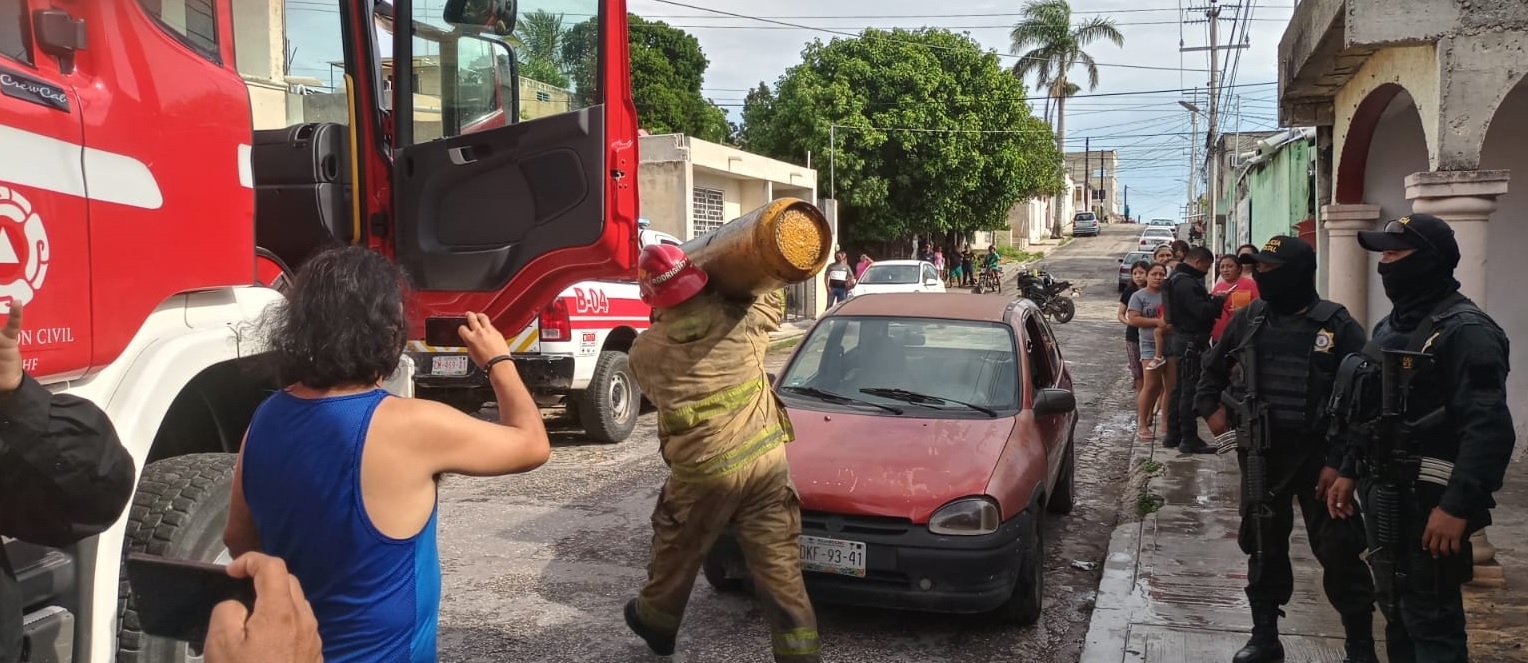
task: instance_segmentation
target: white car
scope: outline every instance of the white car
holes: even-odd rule
[[[1138,250],[1150,251],[1162,244],[1170,243],[1177,239],[1174,228],[1162,226],[1149,226],[1143,232],[1139,240],[1138,246]]]
[[[858,280],[857,285],[849,291],[849,297],[880,293],[910,293],[925,292],[942,293],[946,292],[944,282],[931,262],[916,260],[887,260],[872,263]]]

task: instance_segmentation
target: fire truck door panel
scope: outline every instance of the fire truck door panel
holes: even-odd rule
[[[348,139],[346,126],[335,123],[305,123],[286,128],[255,131],[251,158],[256,197],[256,244],[274,254],[295,270],[317,249],[330,242],[351,242],[353,234]]]
[[[256,281],[254,241],[254,181],[250,170],[251,128],[250,91],[234,68],[232,19],[228,3],[211,0],[122,0],[115,2],[67,3],[85,21],[89,47],[76,55],[77,69],[71,76],[81,97],[86,151],[84,170],[89,187],[91,267],[98,277],[91,282],[94,359],[100,365],[117,359],[156,308],[178,293],[250,285]]]
[[[397,180],[400,226],[399,259],[429,290],[500,290],[533,260],[555,250],[590,245],[599,241],[604,227],[603,172],[603,107],[593,107],[460,137],[439,140],[410,147],[400,157]]]
[[[583,280],[633,276],[637,252],[635,218],[636,121],[630,99],[624,0],[520,0],[518,20],[560,21],[566,33],[561,51],[568,64],[563,70],[547,64],[522,41],[513,47],[487,33],[463,31],[452,25],[419,26],[421,22],[437,22],[435,5],[413,1],[415,30],[407,48],[401,33],[388,35],[394,46],[385,74],[392,85],[395,122],[413,133],[398,140],[392,175],[393,255],[415,280],[426,315],[447,315],[466,310],[484,311],[503,329],[520,329],[565,288]],[[413,49],[411,57],[402,57],[400,47]],[[501,125],[499,112],[513,118]]]
[[[71,81],[62,74],[56,59],[36,49],[26,17],[31,14],[25,0],[0,0],[0,312],[13,300],[27,305],[21,347],[25,370],[39,378],[68,378],[80,375],[91,365],[91,308],[82,304],[90,299],[90,252],[81,106]]]

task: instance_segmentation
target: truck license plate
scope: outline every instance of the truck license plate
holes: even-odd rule
[[[866,576],[866,545],[861,542],[807,536],[801,536],[799,541],[803,570],[852,576],[862,578]]]
[[[447,355],[432,357],[431,375],[440,376],[465,376],[468,371],[468,357],[464,355]]]

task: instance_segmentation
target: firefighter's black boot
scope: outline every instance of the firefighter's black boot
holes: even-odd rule
[[[626,605],[624,609],[625,622],[631,630],[645,641],[651,651],[660,656],[671,656],[675,650],[675,636],[665,634],[642,622],[638,615],[638,599],[632,599]]]
[[[1345,631],[1345,657],[1342,663],[1378,663],[1373,634],[1373,613],[1359,613],[1350,615],[1344,615],[1342,619]]]
[[[1284,650],[1278,636],[1277,621],[1284,613],[1275,605],[1254,605],[1253,610],[1253,627],[1251,637],[1246,645],[1233,656],[1233,663],[1281,663],[1284,659]]]

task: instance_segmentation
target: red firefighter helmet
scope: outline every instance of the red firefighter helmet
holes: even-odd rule
[[[708,275],[702,270],[694,266],[680,247],[669,244],[655,244],[644,248],[640,256],[638,266],[638,277],[641,300],[650,306],[661,308],[673,307],[699,294],[708,282]]]

